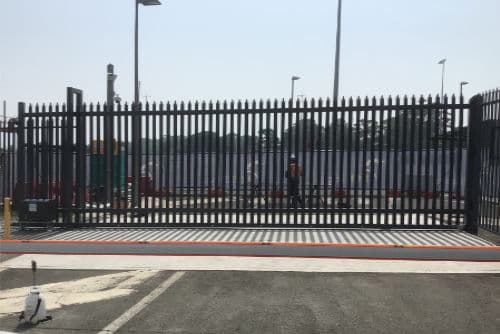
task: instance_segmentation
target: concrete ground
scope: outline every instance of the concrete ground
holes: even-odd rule
[[[355,262],[360,268],[372,266],[369,261],[318,259],[282,259],[272,262],[277,271],[263,271],[262,266],[256,271],[249,266],[240,266],[238,271],[230,270],[231,262],[221,267],[227,259],[220,257],[141,257],[135,258],[150,269],[141,270],[131,257],[107,256],[109,262],[99,270],[89,270],[91,263],[104,263],[104,256],[80,256],[81,261],[68,255],[65,266],[64,255],[3,255],[0,277],[0,330],[32,333],[293,333],[498,333],[500,329],[500,263],[453,263],[462,273],[438,274],[436,268],[447,264],[423,261],[371,261],[380,267],[391,268],[388,272],[352,272]],[[52,308],[49,312],[53,320],[31,327],[19,326],[17,317],[31,282],[31,271],[23,268],[25,261],[28,268],[31,256],[40,263],[36,281]],[[197,261],[214,270],[163,270],[160,261],[175,263]],[[285,261],[294,262],[297,269],[283,268]],[[401,273],[403,266],[412,266],[414,272]],[[316,273],[311,267],[303,264],[316,262]],[[259,266],[265,259],[253,259]],[[479,271],[477,265],[489,265]],[[318,272],[324,269],[340,272]],[[243,264],[250,259],[240,258]]]

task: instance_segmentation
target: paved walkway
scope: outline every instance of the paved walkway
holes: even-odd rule
[[[13,230],[10,238],[20,240],[67,240],[90,241],[136,241],[159,242],[190,242],[213,243],[293,243],[374,245],[402,245],[407,246],[414,245],[437,246],[492,246],[492,243],[479,237],[457,230],[444,231],[440,230],[400,230],[350,229],[277,229],[263,228],[259,229],[241,228],[237,229],[231,228],[173,228],[169,229],[145,228],[138,229],[120,228],[97,228],[93,229],[59,230],[47,231],[39,229],[19,230]],[[3,236],[3,228],[0,231]]]

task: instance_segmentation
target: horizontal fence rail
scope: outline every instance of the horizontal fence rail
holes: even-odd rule
[[[431,98],[343,99],[337,103],[326,100],[283,101],[156,103],[134,106],[116,104],[110,108],[105,105],[62,106],[58,105],[21,105],[20,119],[23,144],[19,151],[25,174],[22,179],[24,198],[56,198],[62,211],[71,213],[67,222],[74,225],[137,226],[213,226],[348,227],[358,226],[373,227],[449,228],[463,225],[467,147],[468,105],[463,100],[445,96],[443,101]],[[63,208],[61,182],[71,166],[71,207]]]

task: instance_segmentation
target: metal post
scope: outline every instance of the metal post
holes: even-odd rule
[[[468,84],[468,82],[467,81],[464,81],[460,82],[460,99],[463,95],[463,86]]]
[[[78,94],[77,93],[76,104],[77,124],[76,129],[76,137],[77,145],[76,166],[75,170],[76,174],[76,203],[78,208],[83,208],[85,204],[86,196],[86,143],[85,139],[86,135],[86,117],[82,113],[86,110],[83,110],[82,102],[83,98],[82,93]],[[82,217],[81,213],[77,215],[77,222],[81,222],[83,217]]]
[[[441,92],[441,103],[443,103],[444,99],[444,81],[445,65],[445,61],[443,61],[442,64],[442,75]]]
[[[340,54],[341,32],[341,18],[342,4],[342,0],[338,0],[337,21],[336,45],[335,58],[335,63],[334,82],[333,101],[337,101],[338,99],[339,83],[339,70]]]
[[[73,142],[73,114],[74,110],[73,93],[73,88],[69,87],[67,89],[66,118],[63,122],[62,130],[63,132],[62,171],[61,179],[62,195],[63,219],[64,224],[68,224],[71,223],[71,215],[70,211],[72,206],[72,190],[73,168],[72,150]]]
[[[292,77],[291,82],[291,100],[293,104],[294,94],[294,81],[295,81],[294,77]]]
[[[16,206],[18,211],[21,212],[21,206],[22,202],[25,198],[25,125],[25,121],[24,117],[25,113],[25,103],[19,101],[18,106],[18,112],[17,135],[18,139],[17,154],[17,191]]]
[[[11,204],[11,200],[9,197],[5,197],[4,200],[4,240],[9,240],[11,235],[11,210],[10,206]]]
[[[465,203],[465,223],[464,230],[473,234],[478,234],[479,212],[480,188],[481,156],[481,136],[482,114],[482,95],[476,95],[470,99],[469,122],[469,131],[466,174]]]
[[[134,67],[135,79],[134,84],[135,82],[134,99],[134,103],[138,105],[139,99],[139,89],[138,68],[138,12],[139,2],[136,0],[135,3],[135,27],[134,58]]]
[[[132,122],[132,171],[133,183],[132,206],[137,207],[139,203],[140,179],[140,131],[141,129],[140,118],[137,114],[139,111],[139,90],[138,67],[138,10],[139,4],[137,0],[135,2],[135,36],[134,53],[135,57],[134,66],[135,79],[134,84],[134,98]]]
[[[112,203],[112,192],[113,185],[112,174],[113,158],[112,160],[113,150],[113,119],[112,115],[114,104],[114,83],[116,76],[114,73],[114,68],[112,64],[108,64],[107,69],[107,94],[106,115],[104,118],[104,144],[105,166],[105,181],[104,190],[106,203]]]
[[[4,197],[8,193],[7,180],[7,161],[10,161],[9,156],[9,146],[7,143],[10,133],[7,127],[7,101],[3,100],[3,121],[2,125],[3,135],[3,150],[4,158],[2,162],[2,193]]]

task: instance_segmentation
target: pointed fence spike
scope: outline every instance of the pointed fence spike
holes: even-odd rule
[[[302,106],[303,108],[307,108],[308,106],[308,102],[306,98],[304,98],[302,102]],[[300,103],[300,100],[297,100],[298,103]]]

